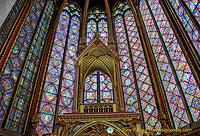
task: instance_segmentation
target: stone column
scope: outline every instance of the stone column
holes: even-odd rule
[[[86,0],[85,3],[83,17],[82,27],[82,31],[81,36],[80,45],[86,45],[86,31],[87,19],[87,15],[89,4],[89,0]]]
[[[111,13],[108,0],[104,0],[105,2],[106,11],[107,15],[108,25],[109,30],[108,33],[108,43],[109,45],[112,44],[110,45],[114,44],[114,40],[113,29],[111,15]]]

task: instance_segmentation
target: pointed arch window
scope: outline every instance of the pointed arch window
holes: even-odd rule
[[[163,10],[158,0],[151,0],[149,1],[145,0],[141,0],[140,5],[140,11],[147,30],[150,41],[160,74],[165,91],[168,101],[171,112],[174,122],[176,128],[182,127],[189,124],[191,120],[198,121],[200,116],[198,102],[199,104],[200,99],[199,95],[200,91],[198,86],[193,75],[189,65],[185,57],[177,39]]]
[[[40,106],[39,113],[39,123],[37,127],[37,130],[40,136],[41,135],[52,132],[53,125],[55,122],[55,116],[59,115],[63,115],[65,113],[72,113],[73,96],[74,92],[75,72],[76,63],[75,59],[77,56],[77,51],[79,38],[80,20],[81,12],[79,7],[75,3],[67,2],[64,7],[63,11],[61,12],[56,31],[47,69],[46,77],[45,79]]]
[[[99,71],[96,71],[88,76],[85,80],[84,97],[84,102],[85,104],[98,103],[113,103],[114,101],[113,97],[113,93],[112,82],[109,76],[108,75],[103,73]]]
[[[114,19],[118,48],[118,53],[121,60],[120,63],[121,74],[122,80],[122,84],[124,95],[126,110],[127,111],[138,113],[141,112],[143,113],[144,121],[146,129],[154,129],[152,128],[160,129],[161,125],[158,120],[158,110],[156,105],[155,96],[154,91],[153,93],[152,85],[145,58],[142,45],[140,41],[139,35],[134,18],[133,14],[128,5],[127,2],[121,2],[114,8],[113,15]]]
[[[23,24],[19,33],[13,45],[13,49],[11,50],[11,54],[8,59],[5,63],[5,67],[4,71],[1,75],[0,80],[0,90],[1,95],[0,108],[0,125],[4,121],[5,128],[14,132],[23,133],[28,119],[27,117],[31,102],[33,98],[32,95],[35,82],[35,78],[37,74],[38,70],[38,65],[40,64],[41,56],[44,46],[45,39],[47,34],[52,15],[54,10],[54,6],[53,1],[39,0],[35,0],[30,10],[27,14],[24,24]],[[9,110],[6,108],[11,107]],[[4,115],[8,115],[7,117]]]
[[[104,44],[107,45],[108,39],[108,28],[107,17],[105,11],[97,7],[98,8],[95,8],[90,11],[89,11],[87,19],[87,43],[85,44],[89,45],[95,37],[96,36],[96,32],[98,32],[99,37]]]

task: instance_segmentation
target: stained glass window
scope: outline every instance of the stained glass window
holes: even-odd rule
[[[196,82],[189,66],[178,42],[171,27],[167,18],[158,0],[150,0],[152,1],[141,0],[140,6],[140,10],[148,33],[157,63],[166,93],[168,100],[170,108],[174,121],[176,127],[181,127],[189,124],[188,116],[185,109],[182,99],[185,97],[187,101],[190,111],[194,120],[195,121],[199,120],[199,110],[198,106],[199,96],[200,92]],[[185,95],[183,96],[179,95],[182,90]],[[164,45],[162,43],[160,39],[163,39]],[[158,31],[156,28],[156,24],[159,29]],[[162,35],[159,38],[159,32]],[[178,81],[174,80],[178,77]],[[181,85],[179,87],[177,82]],[[151,16],[151,12],[153,15],[155,16]],[[155,21],[152,21],[154,17]]]
[[[93,40],[96,34],[97,29],[96,24],[97,23],[93,20],[90,20],[87,25],[87,45]]]
[[[89,11],[88,15],[87,32],[87,45],[89,45],[95,37],[96,36],[96,32],[98,32],[100,40],[106,45],[107,45],[108,39],[108,30],[107,17],[105,11],[99,8],[94,8],[93,10]]]
[[[161,129],[161,124],[158,119],[159,112],[158,105],[160,99],[155,97],[157,92],[153,89],[152,76],[157,73],[156,77],[160,77],[154,83],[158,83],[158,87],[163,89],[161,97],[166,96],[166,102],[165,106],[170,109],[168,119],[173,121],[175,128],[180,128],[189,124],[200,120],[200,89],[184,54],[181,44],[176,37],[172,27],[170,21],[165,13],[160,2],[162,0],[140,0],[139,10],[137,15],[141,15],[141,19],[134,15],[126,1],[117,3],[113,9],[113,20],[115,31],[117,47],[117,52],[120,59],[120,69],[122,88],[125,104],[125,110],[128,112],[141,113],[145,127],[145,129]],[[30,109],[34,98],[37,78],[42,60],[43,51],[45,47],[45,42],[55,6],[53,0],[33,0],[30,8],[27,13],[17,34],[8,56],[4,62],[0,76],[0,126],[5,123],[5,127],[10,131],[22,134],[28,122]],[[76,62],[80,31],[81,19],[81,11],[78,5],[70,1],[65,4],[61,13],[57,13],[60,15],[52,44],[50,48],[48,60],[45,71],[44,80],[41,85],[42,86],[38,109],[39,123],[36,129],[40,136],[44,134],[51,133],[57,120],[56,116],[72,113],[73,99],[75,84]],[[169,0],[170,7],[174,10],[181,22],[198,53],[200,54],[200,34],[198,26],[200,21],[200,5],[198,0]],[[95,71],[86,77],[84,86],[83,99],[83,104],[110,103],[114,103],[113,80],[109,75],[101,71]],[[104,44],[108,46],[108,27],[107,16],[105,10],[95,7],[88,12],[87,23],[86,44],[89,45],[97,35]],[[20,16],[20,11],[24,4],[25,0],[16,0],[15,4],[0,29],[0,50],[10,31]],[[141,42],[137,24],[141,25],[145,24],[141,31],[140,35],[147,32],[146,41]],[[150,71],[156,70],[150,77]],[[152,48],[146,50],[144,47]],[[152,67],[148,67],[153,62]],[[139,19],[138,23],[135,19]],[[142,43],[146,43],[145,47]],[[146,58],[151,54],[150,58]]]
[[[129,52],[127,39],[125,31],[125,27],[124,25],[122,16],[116,16],[115,19],[115,26],[117,39],[118,47],[118,53],[121,59],[120,64],[121,73],[122,81],[122,85],[124,94],[126,110],[129,111],[131,111],[137,113],[139,112],[138,100],[136,91],[135,82],[133,75],[133,71],[132,69],[130,56]]]
[[[94,73],[88,76],[85,80],[85,84],[84,99],[84,103],[97,103],[97,72]]]
[[[190,38],[192,41],[199,54],[200,54],[200,33],[195,26],[192,21],[190,17],[186,11],[183,6],[179,1],[180,0],[170,0],[170,1],[176,12],[183,25],[188,33]],[[198,4],[197,6],[196,4],[197,7],[193,7],[195,8],[194,10],[200,14],[200,13],[197,9],[198,9]],[[194,2],[190,2],[192,6],[194,3]],[[199,16],[199,22],[200,20],[200,15]]]
[[[100,37],[101,41],[103,41],[104,44],[107,45],[108,39],[108,26],[106,21],[105,20],[104,18],[102,21],[101,19],[98,23],[99,39]]]
[[[44,88],[41,102],[40,106],[40,110],[39,115],[40,119],[38,127],[38,131],[39,135],[42,135],[43,133],[47,133],[52,131],[53,124],[55,112],[56,103],[57,99],[59,82],[60,76],[61,67],[62,63],[63,55],[66,39],[68,27],[69,20],[69,16],[68,12],[62,12],[60,16],[60,19],[58,24],[52,51],[51,52],[51,56],[49,62],[48,71],[46,77],[46,81],[44,85]]]
[[[38,134],[41,135],[52,132],[54,121],[54,117],[57,115],[62,115],[65,113],[72,113],[73,95],[75,76],[75,71],[76,61],[75,61],[78,44],[79,39],[80,19],[80,10],[77,6],[72,3],[66,3],[65,7],[60,16],[60,17],[55,35],[54,42],[52,48],[48,66],[41,100],[39,114],[39,124],[37,127]],[[58,113],[55,112],[58,111]]]
[[[199,23],[200,25],[200,2],[197,0],[182,0],[185,1],[186,4],[191,11],[194,15]]]
[[[15,88],[16,86],[17,80],[19,79],[20,73],[25,62],[26,56],[29,51],[30,46],[31,47],[30,52],[34,52],[32,49],[31,44],[36,44],[31,42],[37,27],[41,13],[44,8],[45,4],[45,0],[35,0],[32,7],[31,8],[20,32],[17,38],[10,56],[9,57],[7,62],[4,62],[6,66],[0,78],[0,89],[1,87],[0,96],[1,96],[0,103],[0,124],[1,124],[3,120],[8,107]],[[9,115],[13,117],[13,118],[17,117],[16,121],[10,122],[6,125],[10,130],[17,131],[21,132],[23,125],[18,125],[18,122],[21,121],[24,123],[24,119],[27,117],[22,114],[22,113],[19,108],[19,112],[15,112],[15,115]],[[36,62],[37,64],[37,60],[35,55],[31,55],[35,61],[30,63],[29,67],[29,71],[24,70],[24,74],[30,75],[34,73],[34,66]],[[22,99],[17,100],[16,98],[17,103],[14,102],[15,106],[26,110],[27,106],[27,102],[26,102]],[[32,81],[28,80],[27,78],[23,80],[20,82],[24,89],[31,89],[30,86]],[[37,36],[36,35],[34,39],[36,43],[40,39],[41,38]],[[25,91],[25,93],[31,93],[26,91]],[[37,31],[39,31],[40,27]],[[27,63],[24,65],[27,65],[28,61]],[[35,50],[37,50],[36,47]],[[37,46],[39,45],[34,45]]]
[[[8,35],[8,34],[16,19],[19,14],[21,9],[23,5],[25,0],[16,0],[16,1],[11,10],[6,19],[0,28],[0,50],[2,47],[3,43]]]
[[[96,102],[103,103],[112,103],[114,102],[113,97],[113,93],[112,82],[109,76],[101,72],[97,71],[88,76],[85,80],[84,97],[84,102],[85,104],[94,103],[98,103]]]
[[[144,119],[146,129],[151,129],[155,128],[159,129],[161,128],[161,124],[160,123],[157,119],[158,115],[158,111],[157,107],[155,103],[155,99],[152,87],[151,82],[146,63],[145,58],[140,40],[139,35],[134,18],[132,11],[131,11],[126,2],[123,2],[118,5],[114,12],[116,33],[118,46],[118,52],[119,56],[121,59],[120,64],[122,81],[123,91],[124,93],[126,110],[129,111],[137,113],[139,112],[138,99],[142,100],[140,101],[142,108]],[[137,96],[137,92],[139,93],[140,97],[139,99]],[[129,51],[130,49],[131,53]]]
[[[112,103],[114,102],[113,97],[113,91],[112,82],[109,76],[100,72],[99,74],[100,78],[100,103]]]
[[[72,17],[71,22],[69,33],[68,43],[66,52],[65,57],[64,71],[63,72],[62,81],[63,83],[61,88],[59,110],[59,115],[63,115],[65,113],[70,113],[72,112],[73,94],[75,78],[75,70],[76,62],[75,60],[77,56],[77,50],[79,38],[79,34],[80,22],[79,18],[77,16],[73,16],[75,17]]]
[[[34,40],[29,53],[28,58],[25,64],[25,68],[22,73],[22,76],[19,83],[19,87],[17,89],[17,93],[15,97],[13,105],[11,109],[10,108],[11,112],[7,126],[8,129],[22,133],[22,132],[24,128],[27,115],[27,113],[29,105],[29,101],[31,100],[31,96],[35,81],[35,76],[36,76],[40,59],[47,33],[50,22],[54,8],[53,1],[48,1],[41,20],[37,30],[37,35]]]

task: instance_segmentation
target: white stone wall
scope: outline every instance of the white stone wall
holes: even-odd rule
[[[0,0],[0,26],[1,26],[9,13],[13,6],[16,0]]]

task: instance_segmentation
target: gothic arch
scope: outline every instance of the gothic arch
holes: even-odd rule
[[[96,125],[100,124],[104,125],[108,127],[113,127],[114,131],[116,131],[118,135],[119,136],[128,136],[127,133],[126,133],[121,129],[113,124],[106,121],[93,121],[95,122],[90,122],[92,123],[87,124],[77,131],[73,136],[80,136],[81,134],[81,132],[82,134],[85,129],[86,131],[86,129]]]

